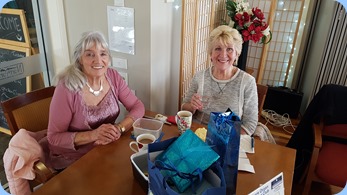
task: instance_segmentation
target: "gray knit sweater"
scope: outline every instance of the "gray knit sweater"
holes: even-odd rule
[[[208,97],[209,101],[204,106],[203,110],[197,110],[194,115],[194,121],[204,124],[208,124],[210,112],[225,112],[229,108],[236,114],[239,116],[242,122],[242,128],[250,135],[254,134],[258,119],[258,103],[257,90],[255,78],[242,70],[238,69],[235,75],[229,80],[217,80],[212,74],[212,66],[207,69],[196,73],[193,78],[189,88],[184,98],[183,103],[189,103],[193,94],[197,93],[203,96]]]

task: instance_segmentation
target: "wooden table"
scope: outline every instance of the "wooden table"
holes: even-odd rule
[[[126,195],[131,194],[137,195],[146,193],[140,186],[133,176],[130,157],[134,153],[128,146],[130,141],[132,141],[129,131],[117,141],[111,144],[97,147],[92,150],[70,166],[47,182],[33,193],[35,195],[71,195],[77,195],[81,194],[86,195],[93,195],[97,194],[104,195],[109,195],[122,194]],[[251,192],[281,172],[284,174],[285,195],[290,195],[291,191],[294,168],[295,156],[295,150],[281,146],[268,143],[256,140],[255,145],[255,154],[248,154],[251,163],[254,167],[256,172],[255,174],[244,172],[238,172],[237,193],[239,195],[247,194]],[[173,137],[178,136],[178,131],[177,126],[164,125],[163,128],[164,135],[163,139],[167,139]],[[194,123],[191,128],[194,130],[202,126]],[[146,115],[154,115],[150,112],[147,112]]]
[[[260,184],[264,184],[265,183],[280,173],[283,172],[284,179],[285,195],[291,195],[291,191],[294,171],[295,158],[296,150],[282,146],[278,145],[272,144],[255,139],[255,154],[247,154],[248,157],[255,170],[255,174],[244,172],[238,171],[237,189],[236,187],[237,194],[244,195],[242,194],[247,194],[258,188]]]

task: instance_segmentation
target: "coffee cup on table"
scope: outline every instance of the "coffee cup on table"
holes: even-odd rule
[[[142,134],[141,134],[136,137],[136,141],[131,141],[129,144],[130,149],[134,151],[135,152],[140,152],[144,151],[148,149],[148,144],[152,143],[156,141],[156,137],[154,135],[146,133]]]
[[[189,111],[179,111],[175,117],[178,128],[180,134],[183,134],[186,130],[191,128],[192,120],[192,113]]]

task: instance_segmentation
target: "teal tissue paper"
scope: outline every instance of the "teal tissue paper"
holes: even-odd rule
[[[202,172],[210,167],[214,162],[218,160],[219,156],[212,148],[203,141],[193,132],[189,129],[179,137],[163,152],[157,157],[155,163],[161,168],[163,176],[171,179],[180,193],[184,192],[185,190],[195,182],[202,179]]]

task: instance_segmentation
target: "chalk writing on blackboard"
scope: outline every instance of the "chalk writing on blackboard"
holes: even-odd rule
[[[3,68],[0,68],[0,80],[5,79],[6,79],[23,74],[24,72],[24,68],[22,63],[16,63],[18,64],[14,64]]]
[[[1,101],[6,100],[24,93],[26,92],[25,88],[24,88],[26,85],[25,77],[24,79],[20,79],[6,84],[0,86],[0,97]],[[19,88],[14,88],[14,86],[19,86]],[[23,89],[25,90],[22,90]]]
[[[15,63],[4,66],[2,66],[1,62],[5,62],[28,56],[30,53],[30,49],[28,48],[19,47],[11,45],[4,44],[0,44],[0,80],[5,79],[24,74],[24,65],[21,63]],[[1,85],[0,86],[0,101],[4,101],[17,96],[23,94],[27,92],[27,80],[24,76],[24,78],[20,79]],[[5,117],[2,108],[0,108],[0,128],[8,129],[9,128]]]
[[[3,8],[0,14],[0,43],[2,43],[19,46],[25,47],[29,47],[31,46],[29,38],[29,34],[24,13],[24,11],[19,9],[9,9]]]
[[[30,50],[29,48],[25,48],[11,45],[3,44],[0,43],[0,63],[3,62],[10,61],[16,59],[22,58],[27,56],[30,54]]]
[[[4,39],[22,42],[26,42],[25,41],[22,29],[21,30],[21,25],[20,16],[16,15],[5,14],[1,14],[0,17],[0,22],[1,38]]]
[[[26,93],[26,78],[24,78],[22,79],[16,80],[12,82],[10,82],[0,86],[0,100],[3,101],[4,101],[22,94]],[[4,113],[1,107],[0,110],[0,127],[7,129],[9,129],[6,119],[4,116]]]

